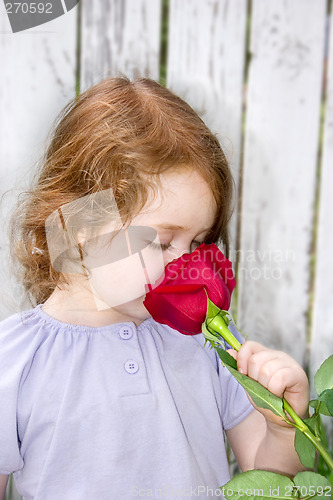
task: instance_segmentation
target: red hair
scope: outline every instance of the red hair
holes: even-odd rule
[[[209,243],[223,243],[228,254],[228,222],[230,218],[233,183],[227,160],[218,141],[191,107],[169,90],[149,79],[138,79],[132,82],[125,78],[111,78],[103,81],[84,92],[70,103],[60,115],[35,184],[19,203],[14,220],[15,255],[21,264],[21,279],[29,296],[35,302],[45,302],[62,276],[52,268],[47,247],[45,224],[47,217],[61,206],[84,196],[111,188],[123,221],[129,221],[138,214],[147,201],[149,192],[157,188],[158,175],[172,169],[188,167],[197,171],[210,186],[217,205],[215,222],[204,242]]]

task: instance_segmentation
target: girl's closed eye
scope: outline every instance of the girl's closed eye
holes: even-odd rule
[[[159,250],[165,251],[169,250],[173,247],[171,243],[160,243],[150,242],[149,246],[154,249]],[[193,240],[193,241],[191,244],[191,252],[195,250],[198,246],[199,246],[204,242],[196,241],[198,240]]]
[[[160,250],[165,251],[171,248],[171,243],[160,243],[150,242],[149,245],[152,249],[153,248],[157,250]]]

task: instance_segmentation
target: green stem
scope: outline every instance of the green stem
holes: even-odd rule
[[[224,318],[218,314],[211,319],[206,320],[206,325],[208,329],[213,332],[219,333],[228,344],[234,349],[238,352],[241,348],[241,344],[234,336],[230,331],[226,324]]]
[[[298,428],[301,432],[306,433],[304,432],[308,430],[311,432],[307,425],[306,424],[297,414],[285,398],[283,398],[283,406],[284,408],[292,418],[294,422],[292,422],[288,419],[290,424],[293,425]]]
[[[283,398],[283,404],[285,409],[293,420],[293,422],[288,419],[289,423],[300,430],[311,442],[318,451],[331,470],[333,471],[333,460],[319,438],[312,433],[310,429],[302,419],[297,414],[285,398]],[[217,314],[212,318],[206,319],[206,328],[213,334],[217,333],[234,349],[238,352],[242,346],[230,331],[222,315]],[[218,342],[218,337],[215,341]]]
[[[288,413],[294,422],[290,422],[290,424],[299,429],[310,441],[321,455],[323,459],[333,472],[333,459],[323,445],[320,439],[313,434],[310,429],[304,421],[300,418],[287,401],[283,397],[283,402],[284,408]]]

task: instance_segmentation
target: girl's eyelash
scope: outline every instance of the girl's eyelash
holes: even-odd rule
[[[150,242],[149,246],[155,249],[162,250],[168,250],[172,245],[169,243],[160,243]],[[204,242],[200,242],[195,240],[192,242],[192,246],[194,243],[195,247],[201,246],[200,245]]]
[[[202,241],[193,240],[192,245],[195,245],[195,249],[196,248],[202,244],[204,242]]]
[[[155,249],[161,250],[159,249],[166,250],[171,246],[170,242],[169,244],[160,243],[150,242],[149,246]]]

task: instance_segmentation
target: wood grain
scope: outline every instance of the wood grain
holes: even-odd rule
[[[320,188],[320,203],[317,246],[315,258],[316,266],[316,277],[314,295],[313,329],[310,354],[310,369],[312,377],[326,357],[333,353],[333,276],[332,270],[333,266],[333,199],[332,195],[333,181],[333,60],[333,18],[331,14],[329,50],[327,54],[328,64],[325,120],[321,179]]]
[[[247,0],[211,0],[207,1],[195,0],[170,0],[168,61],[167,66],[167,84],[177,94],[186,100],[199,114],[219,139],[229,159],[237,190],[239,174],[241,143],[241,126],[245,48]],[[237,208],[231,226],[232,247],[235,248],[236,236]],[[233,204],[237,206],[237,198]]]
[[[85,89],[106,77],[124,75],[130,78],[139,77],[148,77],[159,80],[159,60],[161,13],[161,0],[102,0],[97,2],[87,1],[82,2],[81,66],[81,89]]]
[[[25,31],[13,34],[4,11],[0,14],[0,54],[1,66],[0,89],[0,105],[1,109],[0,124],[1,217],[0,240],[0,319],[19,309],[22,296],[20,289],[13,280],[9,265],[9,244],[7,232],[7,223],[10,211],[18,193],[25,189],[35,171],[35,167],[45,148],[49,131],[58,113],[75,94],[75,84],[76,20],[77,9],[75,8],[68,13],[44,25]]]
[[[238,317],[240,326],[250,337],[286,351],[303,363],[305,358],[310,254],[317,162],[323,63],[323,56],[326,13],[326,1],[296,0],[253,0],[251,36],[251,58],[248,89],[242,203]]]

